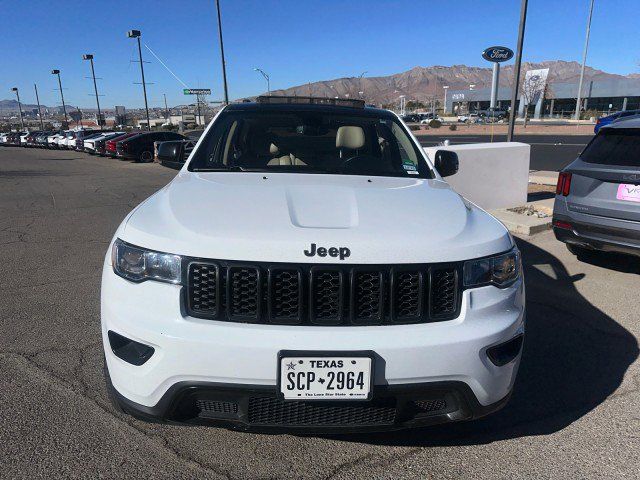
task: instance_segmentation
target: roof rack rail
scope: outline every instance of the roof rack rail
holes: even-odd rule
[[[262,104],[297,104],[320,105],[328,105],[358,108],[364,108],[365,104],[364,100],[321,97],[295,96],[257,96],[256,102]]]

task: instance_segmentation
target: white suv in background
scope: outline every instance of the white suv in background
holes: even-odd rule
[[[179,174],[167,185],[134,209],[118,227],[103,263],[101,317],[107,387],[115,406],[141,419],[220,425],[240,429],[335,432],[394,429],[477,418],[501,408],[509,399],[519,365],[525,325],[525,297],[520,254],[510,234],[501,223],[457,194],[442,178],[458,171],[456,153],[439,151],[431,162],[403,122],[390,111],[368,108],[356,100],[259,97],[258,102],[227,105],[210,124]]]

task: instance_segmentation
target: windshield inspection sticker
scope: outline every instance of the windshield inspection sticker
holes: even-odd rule
[[[413,165],[406,165],[406,164],[402,167],[407,171],[416,171],[416,167],[412,164]]]
[[[407,171],[406,173],[413,175],[417,175],[420,173],[416,171]]]

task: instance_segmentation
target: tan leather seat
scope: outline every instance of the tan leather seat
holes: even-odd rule
[[[361,148],[365,145],[365,137],[364,130],[358,126],[342,126],[338,128],[336,136],[336,146],[340,151],[340,157],[343,158],[345,149],[353,150],[357,150]]]
[[[276,165],[283,166],[290,166],[294,165],[299,166],[306,166],[307,164],[303,161],[296,157],[292,154],[288,154],[278,157],[274,158],[269,161],[267,165],[272,166]],[[280,151],[276,144],[271,143],[269,150],[271,155],[279,155]]]

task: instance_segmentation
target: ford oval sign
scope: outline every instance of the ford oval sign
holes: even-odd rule
[[[512,50],[506,47],[497,46],[493,46],[486,49],[482,52],[482,57],[486,60],[492,62],[504,62],[509,60],[513,57],[514,53]]]

